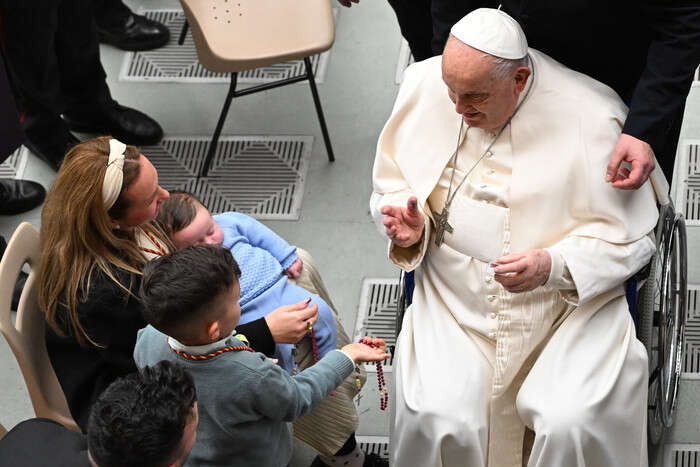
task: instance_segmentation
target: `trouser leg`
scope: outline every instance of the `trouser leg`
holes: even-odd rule
[[[93,0],[94,18],[98,27],[102,29],[112,29],[122,27],[125,25],[132,13],[130,9],[124,4],[122,0]]]
[[[463,17],[471,11],[480,7],[494,7],[493,2],[489,2],[485,0],[474,1],[456,0],[432,0],[431,8],[432,24],[432,37],[431,46],[433,55],[438,55],[442,54],[444,47],[449,36],[451,27]]]
[[[93,16],[93,0],[71,0],[62,2],[62,7],[59,11],[59,26],[56,36],[56,52],[60,73],[62,94],[64,98],[67,112],[82,111],[95,108],[112,100],[106,81],[106,74],[100,61],[99,42]]]
[[[643,345],[636,339],[633,325],[624,297],[619,297],[596,312],[585,308],[576,309],[555,333],[542,352],[520,389],[517,400],[517,410],[524,423],[536,432],[528,467],[560,466],[637,467],[647,464],[646,443],[646,425],[648,362]]]
[[[431,47],[432,35],[431,0],[388,0],[396,15],[401,31],[401,33],[408,43],[415,61],[421,61],[434,55]]]

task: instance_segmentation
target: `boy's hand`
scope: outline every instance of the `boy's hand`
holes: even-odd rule
[[[391,357],[391,355],[386,352],[386,344],[383,339],[373,338],[365,338],[366,342],[368,339],[375,347],[360,343],[349,344],[340,349],[344,352],[357,364],[365,362],[379,362]]]
[[[281,306],[271,312],[264,318],[267,324],[274,341],[277,343],[284,343],[297,344],[308,332],[309,324],[314,325],[318,319],[318,305],[314,304],[308,307],[311,299],[307,299],[296,304]]]
[[[303,262],[301,258],[298,258],[288,269],[283,272],[288,276],[288,277],[293,279],[298,278],[301,274],[303,267]]]

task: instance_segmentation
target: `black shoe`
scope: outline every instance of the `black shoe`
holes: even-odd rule
[[[84,112],[65,113],[63,119],[72,131],[105,135],[111,135],[126,144],[137,145],[151,145],[156,144],[163,138],[163,130],[157,122],[145,114],[135,109],[120,105],[115,100],[105,104],[99,108]]]
[[[51,167],[57,171],[61,165],[65,155],[70,148],[80,141],[71,134],[66,125],[59,116],[45,113],[39,113],[37,114],[27,114],[22,124],[22,128],[25,134],[25,140],[23,143],[30,151],[43,160]]]
[[[20,271],[13,292],[11,306],[11,310],[16,311],[18,307],[19,302],[24,285],[25,285],[28,274],[23,271]]]
[[[144,16],[138,15],[132,13],[121,27],[111,28],[102,28],[98,25],[97,29],[100,42],[113,45],[123,50],[132,51],[140,51],[149,50],[161,47],[169,41],[170,35],[169,29],[161,23],[149,19]]]
[[[0,215],[12,215],[21,213],[32,209],[40,205],[45,198],[46,192],[42,185],[32,181],[9,179],[0,179]]]

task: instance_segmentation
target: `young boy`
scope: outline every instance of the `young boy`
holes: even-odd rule
[[[193,194],[182,191],[172,191],[169,198],[161,205],[157,219],[174,244],[179,249],[198,244],[219,244],[230,250],[241,269],[240,287],[241,325],[265,316],[278,307],[300,302],[308,298],[318,306],[318,321],[312,326],[320,357],[336,348],[336,331],[334,315],[328,304],[320,297],[288,281],[287,277],[298,278],[304,265],[296,253],[296,249],[263,224],[244,214],[229,212],[212,217],[210,213]],[[292,374],[295,365],[292,344],[276,344],[276,357],[283,368]]]
[[[195,379],[200,419],[196,442],[187,465],[271,467],[286,467],[291,459],[292,441],[288,422],[310,411],[333,391],[353,371],[355,364],[366,361],[381,361],[388,357],[383,340],[371,339],[373,347],[362,344],[352,344],[330,352],[316,364],[295,376],[291,376],[260,353],[256,353],[234,335],[234,330],[240,316],[240,308],[238,304],[240,271],[229,250],[215,245],[197,245],[155,259],[146,265],[141,286],[141,295],[144,305],[144,316],[150,325],[139,332],[134,357],[139,368],[163,360],[175,361],[183,365]]]

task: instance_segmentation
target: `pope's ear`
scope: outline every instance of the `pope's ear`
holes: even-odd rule
[[[514,77],[516,86],[519,92],[520,92],[524,89],[528,79],[531,74],[531,69],[526,66],[522,66],[517,68],[516,72]]]

